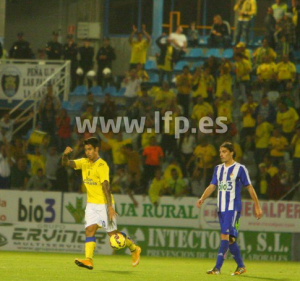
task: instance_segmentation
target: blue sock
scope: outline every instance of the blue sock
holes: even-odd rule
[[[240,249],[237,243],[235,241],[234,243],[229,245],[229,248],[230,252],[232,255],[238,266],[239,267],[245,267],[243,261],[241,254]]]
[[[229,241],[227,240],[221,240],[221,242],[218,254],[216,266],[215,267],[220,270],[223,264],[226,252],[228,251],[229,245]]]

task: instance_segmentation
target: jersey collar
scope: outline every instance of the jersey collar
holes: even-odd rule
[[[227,169],[235,165],[236,163],[235,161],[233,164],[227,167],[226,167],[224,162],[223,165],[224,169]]]

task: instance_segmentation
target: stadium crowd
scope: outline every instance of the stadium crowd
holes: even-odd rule
[[[159,83],[151,83],[149,74],[144,67],[147,61],[147,52],[152,40],[144,25],[140,33],[134,25],[129,40],[131,55],[129,70],[120,85],[124,90],[125,107],[120,106],[114,97],[105,92],[103,103],[98,103],[93,93],[89,92],[81,107],[81,119],[93,120],[93,116],[102,116],[106,121],[121,116],[128,116],[131,120],[146,117],[144,133],[104,133],[100,132],[79,134],[77,128],[50,85],[39,106],[39,130],[48,133],[40,146],[34,146],[20,136],[12,136],[14,121],[6,112],[0,122],[0,188],[26,190],[83,191],[81,172],[66,170],[61,164],[61,153],[68,144],[74,148],[72,159],[84,157],[83,139],[96,135],[101,140],[100,155],[111,167],[111,185],[113,193],[128,194],[136,206],[134,194],[148,195],[152,203],[158,205],[161,194],[178,197],[195,195],[199,197],[211,180],[214,166],[219,163],[218,148],[226,140],[234,143],[236,161],[247,165],[257,193],[260,199],[277,200],[290,191],[294,184],[299,183],[300,161],[299,84],[293,55],[299,45],[300,9],[298,1],[293,0],[290,8],[279,0],[266,11],[265,34],[260,46],[252,51],[248,37],[251,20],[257,9],[255,0],[239,0],[234,9],[239,15],[233,42],[230,25],[219,15],[215,15],[208,40],[208,47],[232,49],[232,57],[221,59],[211,55],[196,67],[189,67],[189,63],[184,64],[180,72],[173,68],[187,58],[190,51],[199,48],[199,33],[193,22],[185,35],[180,25],[174,33],[161,35],[155,42],[159,51],[156,56]],[[64,46],[57,42],[57,33],[53,32],[53,39],[45,49],[49,59],[71,59],[72,90],[86,81],[90,89],[93,84],[100,86],[112,85],[113,81],[110,71],[116,55],[107,37],[96,55],[98,67],[97,74],[87,74],[94,69],[94,51],[88,38],[79,49],[70,36]],[[174,118],[180,116],[189,118],[191,128],[197,127],[202,117],[208,116],[214,119],[221,116],[227,117],[228,132],[222,134],[214,132],[218,125],[212,126],[214,133],[206,134],[199,132],[193,134],[190,129],[176,140]],[[21,34],[9,53],[11,58],[31,57],[30,45]],[[157,110],[162,115],[171,110],[173,119],[168,125],[160,120],[162,132],[154,133],[155,119],[154,114]],[[291,201],[295,195],[294,191],[283,198]],[[146,131],[152,127],[152,134]]]

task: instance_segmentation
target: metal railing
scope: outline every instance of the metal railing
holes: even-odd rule
[[[14,129],[13,134],[17,133],[20,129],[24,127],[27,123],[33,119],[33,129],[37,128],[36,127],[38,108],[38,104],[42,97],[38,97],[37,93],[47,86],[50,81],[54,91],[53,92],[56,96],[60,96],[63,92],[63,100],[67,102],[70,86],[70,61],[45,61],[27,60],[18,60],[2,60],[0,64],[19,64],[17,63],[26,64],[45,65],[58,64],[62,65],[57,69],[40,84],[25,98],[16,105],[9,113],[10,115],[20,109],[22,105],[29,101],[34,101],[24,109],[22,111],[15,119],[16,121],[26,114],[29,111],[33,110],[33,115],[26,120],[27,121],[22,122]]]

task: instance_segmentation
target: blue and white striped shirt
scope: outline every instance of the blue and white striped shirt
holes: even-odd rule
[[[251,184],[248,171],[245,166],[236,162],[229,167],[225,167],[225,164],[216,165],[211,183],[212,184],[218,187],[218,191],[217,204],[218,208],[218,212],[235,211],[240,212],[242,207],[241,198],[241,192],[242,186],[247,186]]]

